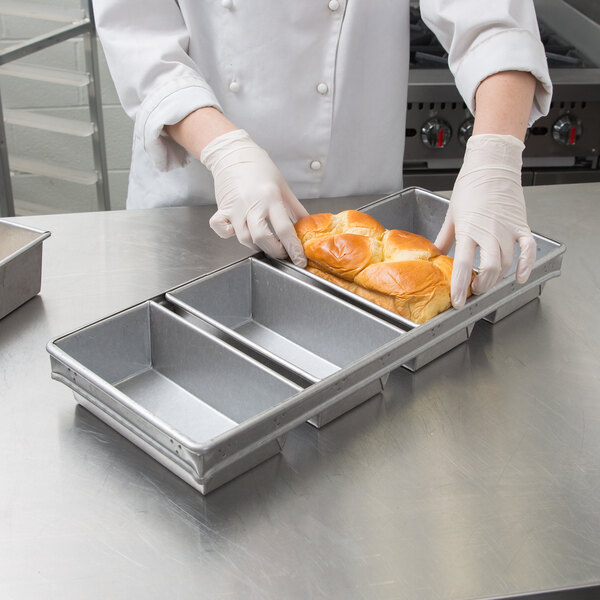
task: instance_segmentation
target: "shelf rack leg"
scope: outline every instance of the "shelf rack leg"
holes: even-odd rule
[[[8,151],[4,123],[1,96],[0,98],[0,217],[9,217],[15,215],[14,208],[13,194],[8,156]]]
[[[99,209],[110,210],[110,201],[106,152],[100,83],[99,78],[99,70],[97,40],[93,16],[93,9],[91,0],[82,0],[82,6],[87,12],[90,22],[89,32],[84,37],[84,48],[86,69],[90,75],[90,82],[87,87],[90,112],[90,117],[94,125],[94,132],[92,136],[92,142],[95,168],[98,174],[96,187]]]

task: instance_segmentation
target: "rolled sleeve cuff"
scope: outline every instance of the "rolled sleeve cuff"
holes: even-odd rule
[[[176,124],[196,109],[207,107],[214,107],[223,112],[213,91],[203,79],[191,77],[183,77],[168,83],[146,97],[141,106],[135,121],[134,135],[151,159],[159,171],[167,171],[184,166],[189,162],[190,157],[186,150],[164,132],[164,126]]]
[[[457,87],[472,113],[475,114],[475,93],[480,83],[488,77],[496,73],[513,70],[530,72],[537,80],[537,84],[529,120],[529,127],[539,118],[548,113],[552,96],[552,85],[549,74],[543,45],[529,30],[513,29],[499,32],[474,45],[456,68],[455,79]]]

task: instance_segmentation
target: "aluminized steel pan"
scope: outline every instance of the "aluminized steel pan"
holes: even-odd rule
[[[201,277],[163,295],[49,342],[53,377],[72,388],[78,401],[204,494],[280,451],[288,431],[311,419],[318,424],[344,412],[373,385],[380,385],[392,370],[402,365],[420,366],[459,343],[479,319],[493,323],[539,295],[546,281],[559,275],[565,246],[536,234],[538,254],[529,282],[518,285],[512,272],[487,293],[472,298],[459,310],[451,309],[423,324],[414,324],[305,271],[279,261],[270,261],[260,254]],[[432,237],[443,219],[448,201],[414,187],[364,207],[388,228],[402,228]]]
[[[2,318],[39,293],[41,286],[42,252],[42,243],[51,233],[6,221],[0,220],[0,318]]]
[[[547,280],[560,275],[562,258],[566,249],[564,245],[534,233],[537,249],[537,256],[533,271],[528,282],[522,285],[516,284],[515,271],[519,253],[516,246],[514,263],[504,278],[483,296],[472,296],[460,310],[450,309],[434,317],[430,322],[435,324],[437,331],[437,344],[408,361],[404,366],[415,371],[468,339],[475,323],[480,317],[474,318],[473,314],[479,314],[479,309],[487,304],[490,296],[499,300],[493,304],[498,306],[482,318],[493,324],[540,295]],[[421,188],[412,187],[390,195],[364,206],[360,210],[374,217],[388,229],[399,229],[412,232],[434,240],[443,223],[449,203],[447,199]],[[277,266],[341,298],[407,330],[424,327],[373,303],[286,261],[272,260]],[[456,312],[462,316],[463,327],[457,329],[448,325]],[[479,258],[477,253],[475,259],[476,268]]]
[[[284,444],[285,434],[267,440],[255,439],[230,453],[229,460],[218,461],[223,451],[215,450],[216,440],[237,430],[239,426],[292,397],[303,389],[205,331],[200,330],[159,304],[149,301],[103,320],[56,340],[47,346],[51,356],[53,378],[72,388],[78,401],[189,483],[204,493],[279,452]]]
[[[167,293],[167,300],[199,318],[208,322],[233,338],[306,380],[308,384],[317,382],[375,349],[403,334],[402,330],[299,279],[291,276],[256,258],[249,258],[215,272]],[[344,402],[310,420],[311,424],[320,427],[383,390],[387,376],[371,383],[346,398]]]

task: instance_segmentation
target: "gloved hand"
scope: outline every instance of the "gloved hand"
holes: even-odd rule
[[[443,253],[447,253],[456,239],[454,262],[451,284],[451,297],[453,306],[458,308],[464,305],[471,276],[476,245],[480,247],[480,259],[479,272],[470,288],[475,295],[488,291],[512,266],[515,241],[520,245],[520,255],[516,270],[516,280],[520,283],[527,282],[536,258],[536,245],[527,222],[525,202],[521,182],[521,172],[523,143],[512,135],[481,134],[473,136],[468,140],[463,165],[456,180],[445,221],[434,243]]]
[[[306,260],[303,249],[294,229],[293,222],[308,214],[291,190],[278,169],[264,150],[255,144],[244,130],[235,130],[217,137],[203,149],[200,159],[213,175],[218,210],[210,219],[210,226],[219,236],[226,238],[236,235],[239,241],[249,248],[262,250],[270,256],[281,258],[289,257],[297,266],[306,267]]]

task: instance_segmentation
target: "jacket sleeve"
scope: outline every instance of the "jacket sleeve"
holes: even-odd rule
[[[478,85],[489,76],[502,71],[513,70],[530,72],[538,80],[533,104],[529,119],[529,125],[548,112],[552,95],[552,87],[543,46],[541,42],[533,4],[533,0],[497,0],[483,3],[479,0],[420,0],[422,18],[449,54],[449,66],[454,76],[458,89],[473,115],[475,111],[475,95]]]
[[[187,152],[162,131],[165,125],[174,124],[198,108],[212,106],[221,109],[214,93],[188,54],[189,35],[181,13],[175,0],[94,0],[93,4],[97,29],[120,100],[127,114],[135,120],[134,133],[135,144],[140,142],[159,170],[165,171],[185,164],[189,159]]]

